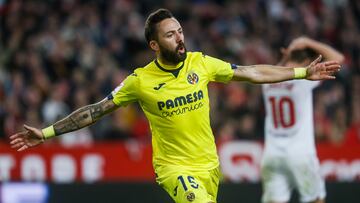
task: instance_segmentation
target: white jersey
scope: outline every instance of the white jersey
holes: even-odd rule
[[[268,155],[295,154],[316,154],[314,135],[313,112],[313,103],[312,90],[320,83],[306,80],[293,80],[284,82],[271,84],[266,84],[262,85],[264,102],[266,110],[265,129],[265,153]]]

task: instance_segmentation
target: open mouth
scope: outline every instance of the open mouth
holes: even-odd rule
[[[180,53],[184,53],[185,52],[185,48],[182,46],[181,47],[180,46],[178,50]]]
[[[184,46],[183,45],[179,45],[177,48],[177,51],[181,54],[185,53],[185,51],[186,51]]]

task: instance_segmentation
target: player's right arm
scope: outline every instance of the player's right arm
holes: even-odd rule
[[[27,149],[38,145],[42,143],[47,139],[52,137],[81,129],[94,123],[104,116],[112,112],[121,106],[125,106],[130,103],[137,101],[138,83],[138,79],[137,74],[133,73],[126,78],[119,86],[115,88],[113,92],[100,102],[88,105],[80,108],[76,110],[61,120],[46,128],[40,130],[36,128],[24,125],[25,131],[20,132],[15,134],[10,137],[10,143],[11,147],[17,149],[17,151],[22,151]]]
[[[80,108],[69,115],[63,119],[57,122],[53,125],[55,135],[59,135],[77,130],[90,125],[94,123],[100,119],[103,116],[114,111],[118,106],[114,104],[114,102],[105,98],[105,99],[97,103],[88,105]]]
[[[76,110],[61,120],[46,128],[41,130],[30,126],[24,125],[25,131],[20,132],[15,134],[10,137],[11,143],[10,141],[11,147],[17,149],[17,151],[22,151],[28,148],[36,146],[44,142],[45,140],[55,136],[74,131],[83,128],[92,124],[99,120],[103,116],[112,112],[119,107],[111,100],[105,99],[97,103],[88,105],[80,108]]]

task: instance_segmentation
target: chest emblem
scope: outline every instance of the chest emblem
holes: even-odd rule
[[[195,73],[191,72],[193,73],[189,73],[187,77],[187,80],[189,84],[194,84],[198,83],[199,79],[199,76]]]

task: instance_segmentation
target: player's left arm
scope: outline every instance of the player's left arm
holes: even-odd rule
[[[339,62],[335,61],[331,61],[325,62],[320,63],[322,57],[320,56],[312,62],[306,67],[290,67],[267,65],[259,65],[243,66],[239,66],[234,70],[234,74],[232,78],[233,81],[246,81],[259,84],[266,83],[273,83],[296,79],[318,80],[335,79],[334,74],[340,70],[340,66]]]

